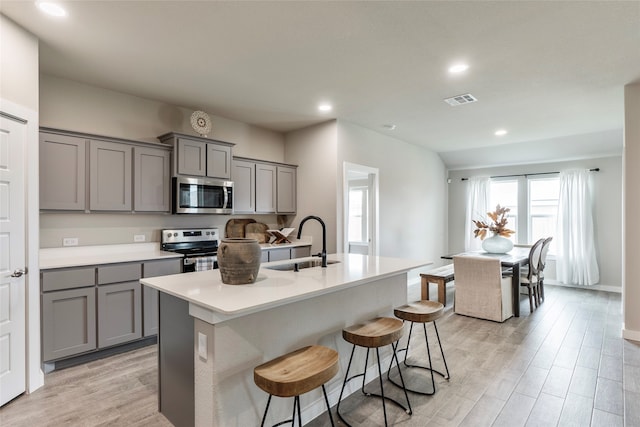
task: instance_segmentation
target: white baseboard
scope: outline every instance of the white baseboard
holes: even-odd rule
[[[600,284],[586,286],[566,284],[553,280],[545,280],[544,285],[558,286],[562,287],[566,287],[591,290],[602,291],[617,293],[622,293],[622,288],[619,286],[604,285]]]
[[[623,323],[622,334],[624,339],[640,342],[640,331],[637,331],[626,329]]]

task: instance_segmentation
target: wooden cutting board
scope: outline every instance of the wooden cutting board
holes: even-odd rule
[[[257,223],[250,223],[246,224],[244,232],[246,238],[250,238],[255,239],[260,243],[266,243],[269,238],[269,233],[267,233],[268,226],[265,224],[255,222]]]
[[[225,228],[225,237],[230,238],[236,238],[241,237],[239,238],[245,237],[245,226],[251,223],[255,223],[255,220],[251,219],[231,219],[227,221]]]

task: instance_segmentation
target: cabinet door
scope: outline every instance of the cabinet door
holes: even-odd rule
[[[206,176],[206,143],[185,138],[178,138],[177,149],[177,170],[178,174],[192,175],[197,176]]]
[[[256,208],[255,205],[255,163],[246,161],[234,160],[232,170],[232,177],[234,184],[233,192],[234,198],[233,203],[234,213],[255,213]]]
[[[142,309],[143,331],[143,336],[146,337],[158,334],[158,302],[159,292],[158,290],[142,285]],[[143,263],[143,277],[147,278],[181,273],[182,261],[181,257],[176,259],[155,261],[150,261]]]
[[[231,147],[212,143],[207,143],[207,176],[210,177],[224,179],[230,179],[231,175]]]
[[[304,246],[302,247],[297,247],[291,248],[291,258],[293,259],[298,258],[309,257],[311,248],[310,246]]]
[[[256,213],[276,213],[276,165],[256,163]]]
[[[134,147],[134,203],[133,210],[137,211],[156,212],[170,212],[170,151],[144,147]]]
[[[91,140],[90,145],[90,210],[115,211],[130,211],[132,206],[132,200],[131,196],[132,186],[132,147],[129,145],[103,141],[97,141]]]
[[[269,262],[291,259],[290,249],[288,248],[281,248],[279,249],[272,249],[268,250],[269,254]]]
[[[296,184],[296,168],[277,166],[277,213],[295,213],[297,208],[296,204],[297,202],[296,191],[297,193]]]
[[[102,348],[138,339],[142,337],[141,320],[141,286],[139,282],[125,282],[123,283],[98,286],[98,347]]]
[[[96,349],[96,320],[95,287],[45,293],[42,296],[42,325],[43,361],[50,361],[78,354]]]
[[[85,210],[85,166],[86,162],[85,151],[86,142],[83,138],[44,133],[40,133],[39,154],[40,209],[73,210]]]

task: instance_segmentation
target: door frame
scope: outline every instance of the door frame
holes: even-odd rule
[[[352,171],[361,174],[363,173],[368,175],[370,199],[369,219],[368,217],[370,233],[369,255],[375,256],[379,256],[379,243],[378,245],[379,232],[379,169],[371,167],[348,162],[343,162],[343,252],[349,253],[348,231],[349,189],[349,176]]]
[[[39,228],[39,121],[38,112],[26,107],[14,103],[4,98],[0,98],[0,111],[20,119],[26,121],[26,139],[24,168],[25,172],[25,222],[26,226],[25,257],[28,273],[25,280],[26,328],[26,392],[31,393],[44,385],[44,373],[42,369],[41,352],[40,307]]]

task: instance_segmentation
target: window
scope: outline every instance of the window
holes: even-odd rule
[[[509,237],[515,244],[520,230],[518,230],[518,180],[490,180],[490,208],[492,212],[498,204],[503,207],[509,208],[510,210],[507,215],[507,228],[514,230],[516,234]]]
[[[349,213],[348,236],[348,242],[367,242],[369,237],[367,234],[367,219],[368,195],[368,188],[365,186],[353,186],[349,188]]]
[[[541,238],[555,236],[556,230],[559,191],[559,177],[531,179],[528,180],[529,184],[529,214],[528,218],[529,242],[534,242]],[[553,253],[553,242],[549,249]]]
[[[511,209],[508,216],[508,228],[515,230],[516,234],[510,237],[515,243],[531,244],[541,238],[555,236],[557,217],[559,190],[559,177],[536,177],[532,176],[510,179],[491,179],[490,184],[490,196],[491,210],[498,204]],[[554,252],[553,240],[549,251]]]

